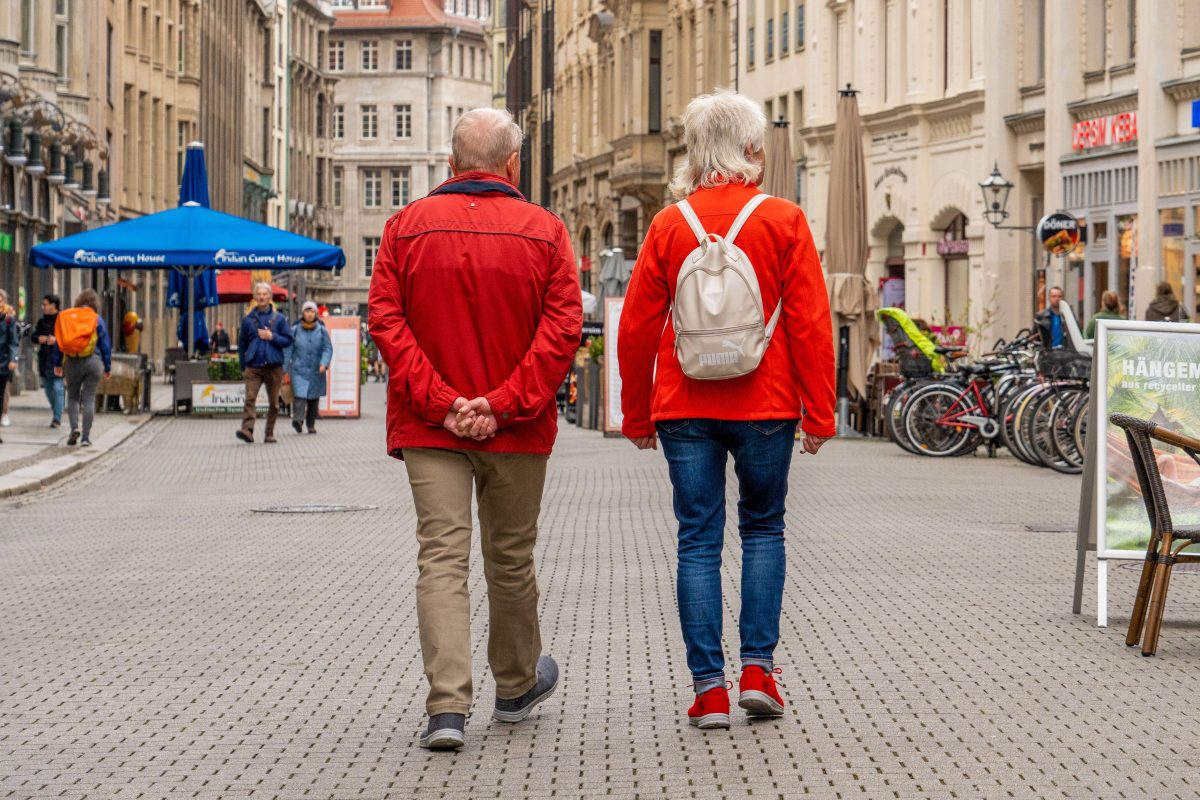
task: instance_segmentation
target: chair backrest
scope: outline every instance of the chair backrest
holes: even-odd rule
[[[1153,532],[1154,534],[1173,531],[1172,521],[1153,445],[1152,439],[1163,440],[1160,428],[1153,422],[1123,414],[1111,414],[1110,421],[1124,430]],[[1195,457],[1194,450],[1191,455]]]

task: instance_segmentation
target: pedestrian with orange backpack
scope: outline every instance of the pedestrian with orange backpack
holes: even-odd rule
[[[66,402],[71,428],[67,443],[69,447],[78,444],[84,447],[91,447],[90,434],[95,408],[96,391],[101,377],[108,378],[111,372],[111,342],[106,324],[99,314],[99,297],[93,289],[83,289],[77,297],[73,307],[60,312],[55,323],[55,337],[63,356],[63,368],[66,387]],[[82,430],[79,417],[82,410]]]

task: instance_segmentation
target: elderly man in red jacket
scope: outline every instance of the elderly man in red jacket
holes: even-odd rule
[[[417,514],[418,562],[417,607],[424,666],[430,689],[425,706],[430,719],[420,744],[431,749],[457,749],[463,745],[465,717],[472,703],[468,581],[472,492],[476,492],[489,605],[488,660],[497,685],[493,719],[518,723],[554,691],[558,682],[558,664],[541,650],[533,553],[547,463],[557,432],[556,393],[578,348],[582,323],[581,293],[568,234],[560,218],[526,200],[517,189],[523,134],[506,111],[477,108],[461,116],[452,133],[451,179],[387,221],[376,260],[369,297],[369,331],[389,368],[387,450],[406,463]]]

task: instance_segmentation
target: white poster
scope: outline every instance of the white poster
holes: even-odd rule
[[[622,385],[618,365],[618,330],[624,301],[623,297],[605,297],[604,383],[605,393],[605,410],[604,429],[605,433],[620,433],[622,427],[623,417],[621,405],[621,391]]]
[[[358,417],[360,412],[361,362],[360,331],[360,317],[340,316],[336,317],[326,317],[324,321],[329,332],[333,348],[333,354],[327,377],[327,390],[319,408],[322,415],[333,416]]]

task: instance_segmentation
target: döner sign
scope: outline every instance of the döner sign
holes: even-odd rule
[[[1137,112],[1127,112],[1109,116],[1080,121],[1073,124],[1072,145],[1073,150],[1084,150],[1114,144],[1122,144],[1138,140]]]
[[[1038,238],[1049,252],[1054,255],[1063,256],[1073,251],[1080,241],[1081,236],[1078,222],[1074,216],[1064,212],[1057,212],[1044,217],[1039,222],[1036,229]]]

